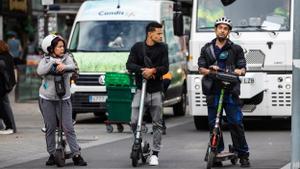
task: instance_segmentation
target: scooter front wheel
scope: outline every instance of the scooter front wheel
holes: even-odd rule
[[[57,149],[55,153],[55,162],[58,168],[59,167],[64,167],[65,166],[65,162],[64,151],[61,149]]]
[[[137,167],[138,162],[139,158],[139,152],[135,150],[132,150],[131,155],[132,165],[133,167]]]
[[[208,155],[207,164],[207,169],[211,169],[213,165],[214,159],[215,161],[216,153],[217,152],[214,152],[210,151]]]

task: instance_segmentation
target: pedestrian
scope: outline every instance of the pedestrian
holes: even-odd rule
[[[167,45],[162,42],[163,32],[161,24],[156,22],[150,22],[146,27],[146,40],[144,41],[135,43],[131,49],[126,65],[129,72],[134,72],[137,89],[132,102],[132,106],[131,125],[134,132],[136,131],[137,124],[139,111],[139,105],[141,93],[142,83],[143,78],[147,79],[147,84],[145,100],[145,105],[149,110],[152,118],[153,130],[153,141],[152,154],[149,160],[149,165],[155,166],[159,164],[158,159],[158,155],[160,151],[161,147],[161,137],[163,128],[162,121],[162,99],[163,85],[162,76],[169,71],[168,50]],[[144,59],[148,57],[147,60],[151,60],[152,64],[147,66],[144,62]]]
[[[69,53],[67,53],[65,48],[66,46],[65,41],[59,36],[51,34],[45,37],[42,42],[41,46],[44,53],[45,53],[38,66],[37,70],[37,74],[43,77],[42,83],[39,90],[39,104],[43,117],[46,128],[46,138],[47,150],[50,156],[45,165],[55,165],[55,157],[54,155],[56,150],[55,133],[58,124],[58,120],[62,120],[62,124],[64,133],[69,146],[73,156],[72,158],[75,165],[82,166],[86,166],[87,162],[82,158],[79,145],[78,145],[74,128],[72,121],[72,110],[70,88],[70,78],[73,72],[64,72],[67,71],[75,71],[76,67]],[[57,110],[59,109],[59,98],[56,92],[54,81],[54,75],[49,73],[54,72],[63,74],[64,81],[66,93],[62,99],[62,119],[59,119],[59,115]]]
[[[218,101],[220,94],[221,88],[213,78],[213,74],[220,69],[230,72],[234,72],[236,75],[241,76],[245,75],[246,69],[246,61],[244,55],[243,49],[238,45],[229,40],[228,36],[232,28],[231,20],[225,17],[222,17],[215,21],[215,30],[216,38],[202,47],[200,56],[198,60],[199,72],[204,75],[202,89],[207,98],[208,114],[208,119],[210,131],[212,131],[215,123]],[[249,156],[249,149],[245,137],[243,121],[243,116],[241,111],[239,98],[240,92],[240,83],[236,83],[229,87],[225,92],[223,107],[225,110],[233,143],[234,150],[236,151],[240,160],[241,167],[250,167]],[[219,153],[224,150],[223,137],[219,144],[218,151]],[[222,162],[215,162],[213,166],[222,166]]]
[[[12,90],[16,83],[14,71],[14,65],[12,56],[9,54],[9,50],[8,46],[5,41],[1,40],[0,41],[0,116],[3,120],[5,126],[5,130],[0,130],[0,134],[9,134],[16,133],[17,131],[15,123],[13,114],[10,103],[8,93]]]
[[[20,41],[17,37],[17,34],[15,32],[11,31],[9,32],[8,33],[8,38],[9,36],[7,43],[9,47],[9,51],[12,57],[13,57],[14,63],[16,65],[21,64],[22,62],[22,57],[23,51],[22,46]]]

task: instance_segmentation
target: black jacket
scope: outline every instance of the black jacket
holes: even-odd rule
[[[144,62],[145,52],[148,58],[149,57],[152,63],[153,64],[149,67],[152,68],[156,68],[156,70],[155,79],[149,79],[147,82],[147,92],[150,93],[158,92],[163,90],[162,87],[162,76],[168,72],[169,70],[168,52],[168,48],[166,44],[164,43],[158,43],[152,46],[148,46],[143,42],[137,42],[131,49],[126,65],[126,67],[130,73],[135,73],[135,77],[136,83],[138,89],[141,89],[142,83],[142,78],[143,78],[141,74],[142,73],[141,68],[143,68],[147,67]]]
[[[243,50],[239,45],[235,44],[231,41],[228,39],[226,44],[224,45],[223,50],[228,51],[229,54],[227,59],[225,63],[226,64],[226,68],[229,72],[233,72],[236,68],[240,69],[242,68],[246,69],[246,59],[245,59]],[[216,40],[214,38],[214,40],[208,43],[203,47],[202,47],[200,56],[198,59],[198,67],[201,68],[209,68],[209,66],[216,64],[216,57],[214,53],[213,46],[214,45]],[[202,90],[205,95],[215,94],[216,89],[218,86],[211,76],[209,75],[204,77],[202,80]],[[237,83],[232,86],[231,87],[229,92],[237,96],[240,95],[240,83]]]
[[[0,66],[0,95],[1,97],[5,95],[6,94],[11,91],[16,83],[16,81],[14,71],[14,64],[12,56],[8,53],[1,53],[0,56],[1,65]]]

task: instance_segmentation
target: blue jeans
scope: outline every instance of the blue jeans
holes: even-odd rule
[[[249,155],[249,150],[248,145],[246,141],[244,130],[243,121],[243,115],[241,111],[240,106],[237,99],[233,97],[233,96],[229,94],[225,94],[224,97],[223,106],[223,110],[225,110],[226,115],[228,122],[233,144],[234,150],[239,154],[237,155],[242,156]],[[211,96],[208,96],[208,119],[210,130],[211,131],[213,130],[215,122],[216,117],[219,98],[219,95],[215,95]],[[219,143],[218,150],[220,152],[224,150],[224,142],[222,137]],[[222,114],[221,117],[222,119]]]

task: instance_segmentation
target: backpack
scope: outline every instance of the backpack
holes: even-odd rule
[[[14,87],[16,83],[15,78],[16,77],[11,77],[9,76],[14,76],[14,74],[13,69],[11,73],[8,72],[7,68],[8,66],[6,65],[4,60],[0,60],[0,97],[2,97],[6,94],[10,92]]]

